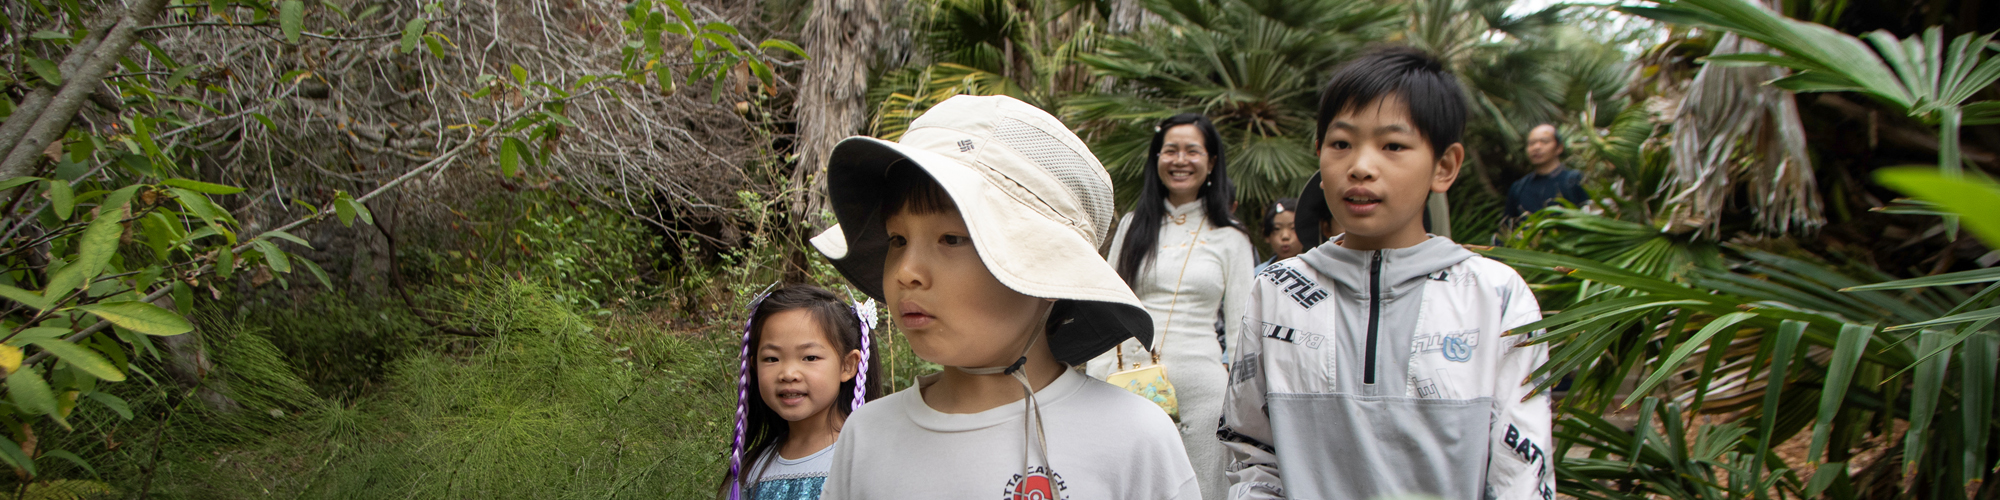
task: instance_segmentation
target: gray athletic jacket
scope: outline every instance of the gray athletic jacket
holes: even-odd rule
[[[1409,248],[1358,252],[1330,243],[1268,267],[1257,276],[1236,345],[1219,436],[1232,453],[1230,497],[1357,500],[1423,493],[1449,499],[1550,499],[1554,495],[1550,448],[1551,408],[1546,394],[1529,395],[1531,372],[1548,358],[1546,345],[1518,346],[1528,336],[1504,336],[1509,330],[1540,320],[1538,303],[1520,276],[1507,266],[1472,253],[1440,236]]]

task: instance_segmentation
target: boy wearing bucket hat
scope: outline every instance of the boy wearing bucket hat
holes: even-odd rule
[[[1079,139],[1050,114],[1012,98],[957,96],[937,105],[916,120],[897,143],[856,136],[836,145],[827,168],[829,195],[838,224],[811,241],[853,285],[886,304],[917,356],[945,367],[916,385],[860,408],[846,422],[822,496],[827,499],[982,498],[998,493],[1017,499],[1198,499],[1197,484],[1173,422],[1151,401],[1069,369],[1132,336],[1150,343],[1151,321],[1134,295],[1095,250],[1112,227],[1110,178]]]
[[[1551,499],[1554,493],[1550,451],[1551,412],[1547,395],[1532,391],[1531,373],[1546,360],[1546,345],[1522,345],[1530,337],[1507,332],[1541,319],[1536,299],[1515,271],[1422,229],[1427,195],[1449,189],[1463,159],[1464,96],[1454,77],[1429,55],[1407,48],[1376,50],[1338,68],[1322,92],[1318,118],[1319,188],[1344,233],[1292,259],[1272,264],[1256,277],[1237,347],[1219,435],[1232,453],[1230,498],[1376,499],[1420,494],[1448,499]]]

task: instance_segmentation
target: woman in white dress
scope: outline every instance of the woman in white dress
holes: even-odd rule
[[[1143,187],[1133,210],[1121,219],[1107,258],[1138,295],[1153,319],[1158,359],[1177,395],[1181,435],[1205,499],[1223,499],[1229,485],[1223,474],[1229,458],[1216,434],[1228,376],[1214,327],[1220,318],[1230,343],[1239,335],[1257,256],[1243,225],[1232,217],[1233,185],[1228,179],[1222,141],[1209,120],[1198,114],[1181,114],[1163,121],[1156,130],[1144,172]],[[1135,341],[1131,340],[1086,364],[1086,374],[1101,379],[1118,372],[1154,365],[1155,357]]]

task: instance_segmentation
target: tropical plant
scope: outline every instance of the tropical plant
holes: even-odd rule
[[[1469,98],[1470,114],[1464,138],[1467,150],[1466,169],[1483,194],[1503,200],[1504,180],[1529,169],[1523,151],[1527,131],[1537,124],[1551,123],[1563,128],[1588,108],[1604,109],[1602,114],[1589,116],[1606,120],[1573,124],[1578,130],[1604,126],[1626,105],[1622,90],[1627,57],[1617,46],[1627,35],[1607,37],[1605,33],[1583,31],[1572,25],[1591,22],[1606,15],[1604,10],[1562,3],[1522,15],[1507,15],[1514,2],[1503,0],[1421,0],[1410,3],[1410,15],[1400,41],[1436,53],[1459,78]],[[1452,197],[1455,207],[1463,196]],[[1490,227],[1478,234],[1493,233]]]
[[[1798,107],[1792,93],[1763,83],[1783,76],[1781,69],[1769,67],[1735,67],[1706,63],[1692,79],[1676,113],[1671,136],[1674,152],[1668,185],[1663,186],[1675,204],[1667,226],[1689,228],[1702,235],[1722,235],[1723,212],[1728,201],[1738,190],[1748,192],[1749,206],[1743,208],[1757,215],[1755,227],[1778,234],[1794,229],[1808,233],[1824,223]],[[1771,49],[1733,34],[1723,34],[1711,49],[1710,58],[1747,54],[1767,54]]]
[[[1711,55],[1707,60],[1709,65],[1774,66],[1790,69],[1794,74],[1768,82],[1774,87],[1795,92],[1859,92],[1937,128],[1939,140],[1938,170],[1954,177],[1962,171],[1960,129],[1966,125],[2000,123],[2000,101],[1967,102],[2000,78],[2000,58],[1988,58],[1993,34],[1964,33],[1945,43],[1942,27],[1932,26],[1919,37],[1903,39],[1882,29],[1865,35],[1868,43],[1823,25],[1786,18],[1747,0],[1668,0],[1655,7],[1621,7],[1621,11],[1662,21],[1724,31],[1775,49],[1777,54],[1750,52]],[[1946,217],[1947,232],[1956,239],[1957,219]]]
[[[1673,206],[1662,191],[1667,179],[1667,165],[1672,154],[1661,139],[1661,130],[1650,111],[1636,105],[1624,109],[1602,133],[1586,128],[1583,139],[1570,156],[1569,163],[1593,173],[1590,186],[1596,206],[1587,209],[1570,206],[1551,207],[1526,216],[1506,243],[1514,248],[1532,248],[1604,262],[1638,274],[1680,282],[1690,268],[1722,269],[1724,265],[1716,241],[1674,226],[1668,215]],[[1542,295],[1554,308],[1601,292],[1602,287],[1588,280],[1548,285]],[[1575,287],[1575,295],[1557,298],[1550,292]],[[1596,122],[1594,106],[1581,115],[1584,123]]]
[[[1686,406],[1661,419],[1689,419],[1697,413],[1730,415],[1758,428],[1731,446],[1737,452],[1759,456],[1801,432],[1810,435],[1805,467],[1816,472],[1809,483],[1788,476],[1778,484],[1811,497],[1836,484],[1910,485],[1904,493],[1923,498],[1956,498],[1983,495],[1993,488],[1996,415],[1993,410],[1996,357],[2000,357],[2000,333],[1991,327],[2000,316],[2000,271],[1980,270],[1893,281],[1882,272],[1864,268],[1843,272],[1809,260],[1742,245],[1729,246],[1739,257],[1728,270],[1693,267],[1677,282],[1633,272],[1621,266],[1577,257],[1513,249],[1491,249],[1484,252],[1531,272],[1552,272],[1602,285],[1559,313],[1516,331],[1548,330],[1531,341],[1553,345],[1544,374],[1583,372],[1564,404],[1579,413],[1597,413],[1614,404],[1627,405],[1655,394]],[[1947,177],[1933,170],[1885,170],[1883,181],[1959,214],[1982,237],[2000,230],[2000,187],[1983,180]],[[1901,456],[1877,456],[1852,476],[1846,467],[1868,435],[1883,441],[1903,439]],[[1578,479],[1626,479],[1628,473],[1604,467],[1600,457],[1572,462]],[[1599,436],[1585,444],[1630,459],[1638,445]],[[1730,460],[1731,476],[1764,482],[1764,459],[1752,459],[1746,471],[1741,461]],[[1619,385],[1631,375],[1642,380],[1629,396],[1618,399]],[[1564,492],[1582,497],[1598,489],[1579,481]],[[1976,294],[1957,289],[1964,285],[1983,285]],[[1602,427],[1584,420],[1579,428]]]
[[[914,23],[922,27],[921,54],[931,62],[890,72],[868,91],[873,110],[868,129],[871,135],[892,140],[899,138],[909,122],[939,102],[956,95],[1008,95],[1053,112],[1059,111],[1062,97],[1093,83],[1076,63],[1076,55],[1090,50],[1099,36],[1103,5],[1086,0],[938,0],[911,10]]]
[[[1783,476],[1776,474],[1761,480],[1753,480],[1752,463],[1772,460],[1769,448],[1749,452],[1739,451],[1739,442],[1754,430],[1731,422],[1690,428],[1681,419],[1684,409],[1680,404],[1649,397],[1644,400],[1636,427],[1627,430],[1597,414],[1582,412],[1567,415],[1556,432],[1560,451],[1577,444],[1592,448],[1586,457],[1566,457],[1555,466],[1559,492],[1583,499],[1637,499],[1661,497],[1680,499],[1720,500],[1752,497],[1777,485]],[[1661,424],[1658,432],[1650,425],[1654,420]]]
[[[1105,40],[1098,51],[1079,57],[1098,75],[1111,79],[1105,91],[1077,95],[1067,101],[1069,117],[1081,121],[1085,136],[1119,188],[1118,206],[1131,206],[1156,122],[1186,111],[1207,114],[1222,134],[1239,205],[1252,214],[1271,200],[1296,194],[1300,183],[1317,168],[1310,143],[1321,76],[1372,40],[1390,34],[1402,14],[1396,5],[1344,0],[1279,1],[1271,0],[1223,0],[1188,2],[1156,0],[1145,5],[1165,21],[1139,31]]]

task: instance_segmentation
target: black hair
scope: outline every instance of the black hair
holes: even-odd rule
[[[1534,134],[1534,130],[1543,126],[1548,126],[1548,133],[1556,139],[1556,150],[1559,150],[1557,156],[1561,156],[1566,152],[1570,152],[1570,146],[1566,146],[1566,144],[1562,144],[1562,126],[1557,126],[1548,122],[1540,122],[1540,124],[1535,124],[1528,129],[1528,134]]]
[[[887,169],[881,214],[884,219],[907,211],[914,214],[934,214],[958,209],[955,202],[939,183],[921,168],[907,160],[899,160]]]
[[[779,313],[801,309],[811,315],[822,331],[831,334],[829,340],[842,358],[850,351],[862,350],[864,355],[856,377],[841,384],[832,408],[844,419],[855,405],[843,396],[856,394],[855,383],[864,383],[865,401],[880,398],[883,387],[879,361],[869,359],[857,311],[836,294],[823,288],[807,284],[785,285],[768,293],[751,313],[744,350],[755,357],[767,319]],[[744,461],[753,463],[789,438],[789,424],[763,401],[754,362],[745,359],[740,390],[744,396]],[[745,470],[733,477],[725,477],[721,496],[725,498],[732,487],[747,495],[762,473]]]
[[[1276,216],[1281,213],[1292,212],[1297,212],[1299,203],[1296,198],[1287,197],[1274,200],[1267,209],[1262,222],[1262,236],[1269,237],[1275,230],[1274,225]]]
[[[1566,147],[1560,132],[1560,128],[1557,124],[1548,122],[1543,122],[1535,125],[1529,129],[1531,134],[1534,129],[1545,125],[1551,127],[1553,140],[1558,149],[1566,152]]]
[[[1317,116],[1317,128],[1314,151],[1324,142],[1329,124],[1337,115],[1379,102],[1386,97],[1400,97],[1420,135],[1430,142],[1435,156],[1440,158],[1449,146],[1460,142],[1467,117],[1466,96],[1456,78],[1446,70],[1441,62],[1426,52],[1410,47],[1390,46],[1372,50],[1338,67],[1322,90]]]
[[[1168,194],[1158,171],[1158,156],[1163,147],[1165,133],[1174,127],[1193,124],[1200,132],[1211,161],[1209,180],[1199,190],[1207,220],[1216,227],[1231,227],[1247,232],[1231,213],[1234,187],[1227,173],[1224,145],[1217,130],[1204,115],[1193,113],[1184,113],[1165,119],[1157,126],[1145,159],[1141,191],[1132,210],[1132,221],[1125,233],[1117,270],[1121,278],[1136,289],[1136,279],[1140,270],[1155,255],[1162,221],[1167,213],[1163,201]]]

